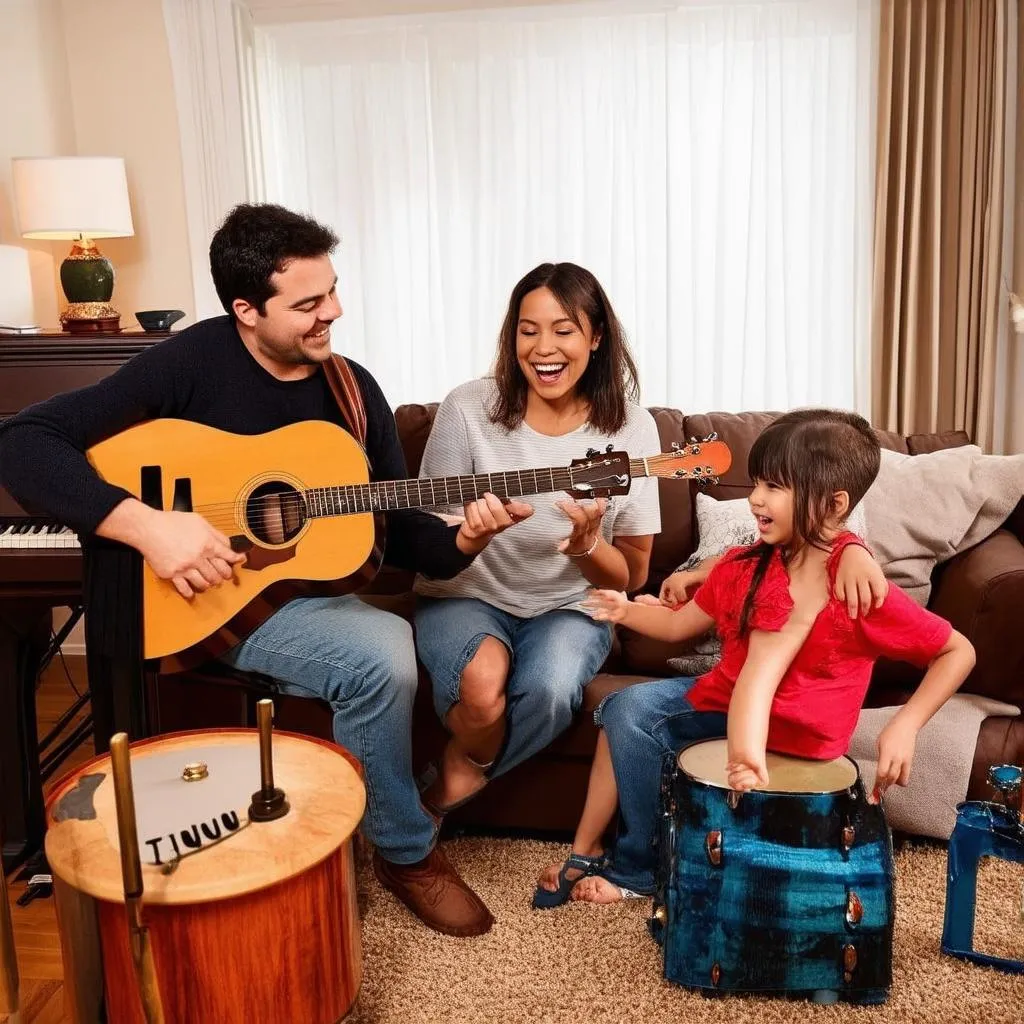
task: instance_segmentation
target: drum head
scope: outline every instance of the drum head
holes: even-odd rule
[[[820,761],[769,752],[765,755],[770,784],[760,791],[782,793],[824,793],[839,792],[854,786],[858,777],[858,769],[853,761],[845,756],[829,761]],[[719,788],[728,789],[725,767],[727,760],[727,740],[714,739],[693,744],[683,749],[678,756],[678,767],[693,780]]]
[[[365,792],[357,761],[331,743],[280,732],[273,733],[274,785],[284,791],[290,810],[276,821],[250,823],[247,816],[252,794],[260,788],[258,734],[248,730],[204,730],[137,742],[130,748],[132,779],[146,901],[156,903],[197,903],[253,892],[299,874],[337,850],[357,827],[365,808]],[[90,761],[60,783],[48,800],[47,856],[53,872],[73,887],[99,899],[121,902],[123,895],[116,810],[109,755]],[[201,762],[204,774],[190,781],[182,776]]]

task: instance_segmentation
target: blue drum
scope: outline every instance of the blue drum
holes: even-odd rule
[[[785,993],[824,1002],[881,1003],[887,1000],[891,977],[894,908],[892,839],[880,806],[868,804],[855,762],[845,757],[827,763],[769,754],[767,761],[771,789],[738,794],[726,786],[726,740],[693,743],[667,764],[662,780],[662,814],[657,838],[659,854],[652,933],[664,947],[664,975],[669,981],[704,992]]]

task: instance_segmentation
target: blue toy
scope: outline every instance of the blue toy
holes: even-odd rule
[[[973,948],[977,874],[981,857],[994,856],[1013,862],[1024,863],[1024,812],[1022,808],[1022,768],[1011,764],[990,767],[988,774],[989,783],[1001,793],[1003,802],[968,801],[959,804],[957,819],[948,847],[947,890],[941,949],[944,953],[1010,973],[1024,974],[1024,961],[978,953]]]

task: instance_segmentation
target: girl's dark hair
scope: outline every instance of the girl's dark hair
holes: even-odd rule
[[[771,423],[754,442],[748,458],[748,474],[752,480],[770,481],[793,491],[794,545],[787,558],[805,544],[827,548],[824,529],[833,512],[833,495],[840,490],[849,494],[849,511],[861,501],[877,475],[881,459],[879,442],[868,422],[857,414],[841,410],[803,409],[784,414]],[[756,559],[757,563],[740,616],[740,634],[747,634],[756,596],[774,552],[774,546],[762,542],[737,557]]]
[[[229,314],[233,313],[232,304],[235,299],[243,299],[264,315],[266,301],[276,293],[269,279],[273,273],[282,271],[289,260],[329,255],[338,244],[338,237],[331,229],[310,218],[274,204],[240,204],[233,208],[212,238],[209,253],[212,279],[220,301]]]
[[[589,424],[603,433],[612,434],[625,426],[627,401],[638,401],[639,393],[637,370],[626,340],[625,333],[603,289],[592,273],[572,262],[541,264],[522,278],[513,289],[499,337],[495,374],[498,396],[490,415],[492,421],[512,431],[522,422],[526,409],[528,383],[518,364],[516,346],[521,303],[528,293],[542,287],[548,288],[567,315],[582,330],[582,315],[587,316],[594,338],[601,339],[578,383],[578,390],[589,402]]]

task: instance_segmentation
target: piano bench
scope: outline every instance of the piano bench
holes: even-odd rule
[[[151,727],[156,734],[202,728],[221,728],[233,726],[256,727],[256,701],[266,698],[273,699],[275,707],[274,724],[276,728],[332,740],[333,711],[327,701],[278,693],[278,681],[260,673],[240,671],[214,660],[194,669],[170,675],[147,670]]]

